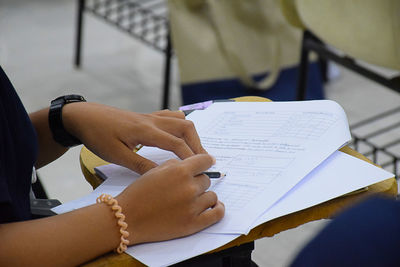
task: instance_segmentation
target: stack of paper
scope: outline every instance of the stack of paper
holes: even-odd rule
[[[321,101],[289,102],[237,102],[215,103],[205,110],[192,112],[187,118],[194,122],[204,147],[212,155],[216,157],[218,163],[211,169],[227,173],[225,178],[213,182],[210,188],[226,206],[226,216],[218,223],[192,236],[169,241],[138,245],[128,249],[128,253],[149,266],[166,266],[206,252],[221,246],[243,234],[247,234],[251,229],[262,223],[287,214],[310,207],[377,182],[393,177],[394,175],[336,150],[351,140],[346,117],[342,108],[333,101]],[[54,209],[58,214],[94,203],[97,196],[104,192],[115,196],[139,176],[126,168],[110,164],[96,169],[108,179],[89,196],[63,205]],[[172,153],[155,148],[144,147],[139,153],[159,164],[176,156]]]

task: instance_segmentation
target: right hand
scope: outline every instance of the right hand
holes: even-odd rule
[[[149,171],[133,183],[118,196],[117,199],[123,210],[128,224],[128,230],[130,234],[129,239],[131,245],[146,242],[167,240],[192,234],[201,230],[217,222],[223,218],[225,210],[224,206],[218,199],[216,194],[212,191],[204,192],[210,187],[210,181],[209,177],[200,173],[210,168],[215,163],[215,159],[211,156],[207,154],[200,154],[188,158],[184,160],[171,160]]]

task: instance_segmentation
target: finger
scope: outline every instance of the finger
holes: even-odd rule
[[[147,142],[142,144],[144,145],[148,145],[158,147],[162,149],[163,149],[174,152],[179,158],[184,159],[194,155],[193,151],[192,151],[188,145],[184,140],[166,132],[159,129],[154,129],[150,134],[148,140],[152,140],[152,142]]]
[[[195,176],[200,174],[208,169],[213,165],[215,164],[215,158],[208,154],[197,154],[182,161],[181,164],[182,164],[188,169],[189,173],[193,174]]]
[[[203,229],[219,221],[224,217],[225,213],[225,207],[223,203],[219,201],[217,201],[217,203],[212,207],[207,209],[198,216],[197,225],[198,229]]]
[[[185,120],[186,124],[183,130],[183,136],[182,136],[194,153],[199,154],[203,154],[207,153],[206,151],[201,144],[201,141],[197,131],[193,122],[189,120]]]
[[[213,207],[217,204],[218,200],[218,198],[214,191],[207,191],[209,192],[205,192],[198,197],[197,201],[197,205],[199,213],[200,214],[206,210]]]
[[[211,180],[210,179],[207,175],[202,174],[194,177],[195,182],[199,185],[199,193],[203,193],[209,188],[211,184]]]
[[[171,117],[181,119],[185,119],[185,114],[181,111],[171,111],[167,109],[159,111],[157,111],[152,113],[152,114],[165,117]]]
[[[157,120],[156,123],[157,127],[175,136],[183,139],[195,154],[207,153],[203,147],[202,147],[200,139],[198,134],[192,121],[188,120],[183,120],[175,118],[167,117],[163,117],[162,120]]]
[[[151,169],[157,167],[157,164],[152,161],[145,158],[141,156],[129,149],[125,144],[121,143],[116,147],[116,149],[113,155],[113,159],[109,160],[112,162],[130,169],[140,174],[144,174],[145,173]]]

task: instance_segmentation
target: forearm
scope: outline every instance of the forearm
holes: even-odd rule
[[[1,238],[0,247],[0,266],[76,266],[105,253],[110,251],[118,246],[120,235],[115,216],[110,207],[104,204],[96,204],[89,207],[64,214],[42,219],[8,224],[0,225],[0,234]]]
[[[49,108],[46,108],[33,113],[29,115],[32,122],[37,133],[39,146],[39,154],[38,159],[36,163],[36,168],[39,168],[53,161],[59,157],[67,151],[67,149],[59,144],[53,139],[52,134],[49,127],[48,118],[48,114]]]

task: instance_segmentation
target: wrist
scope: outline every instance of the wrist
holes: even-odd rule
[[[108,205],[115,214],[114,214],[117,221],[118,227],[120,227],[119,231],[121,235],[120,240],[120,242],[117,248],[115,249],[118,254],[121,254],[126,251],[127,247],[128,244],[129,246],[129,232],[127,231],[128,225],[125,220],[126,216],[125,216],[121,207],[118,203],[118,202],[115,198],[108,194],[107,194],[102,193],[96,200],[97,204],[101,204],[103,203]]]
[[[140,225],[138,219],[140,216],[137,214],[140,213],[140,209],[135,207],[134,207],[137,202],[138,201],[123,195],[123,193],[114,198],[118,201],[118,202],[124,212],[124,213],[126,217],[126,221],[128,224],[128,229],[127,229],[130,235],[129,238],[129,245],[135,245],[137,244],[146,242],[142,235],[143,233],[143,229],[139,229]],[[135,212],[130,212],[133,211]]]
[[[65,130],[70,134],[74,136],[79,140],[82,141],[81,139],[81,135],[80,131],[79,131],[82,126],[80,125],[84,119],[84,118],[86,114],[83,114],[86,112],[84,107],[83,106],[88,104],[88,102],[75,102],[64,106],[62,111],[63,123]]]

